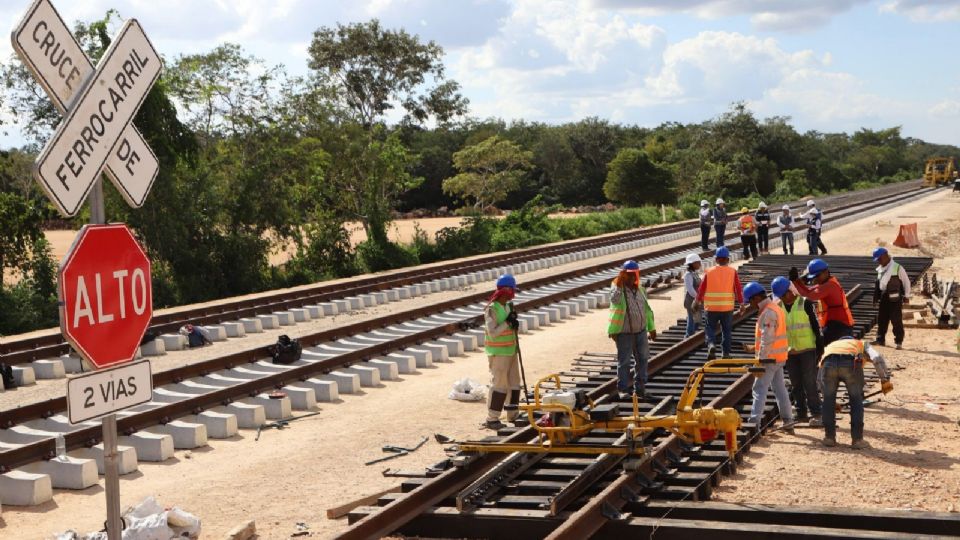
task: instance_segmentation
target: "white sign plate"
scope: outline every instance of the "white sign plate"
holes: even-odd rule
[[[37,159],[33,173],[65,216],[76,215],[97,177],[110,159],[119,159],[123,164],[119,167],[130,177],[138,177],[137,167],[143,159],[128,138],[124,137],[144,99],[161,73],[162,61],[137,21],[130,19],[123,27],[103,56],[100,63],[69,103],[69,111]],[[58,64],[57,75],[62,71],[66,74],[62,85],[50,83],[51,94],[62,91],[72,74],[62,59]],[[34,22],[32,30],[28,20],[23,29],[23,39],[32,41],[41,21]],[[15,32],[15,44],[23,45]],[[32,58],[36,55],[35,51],[23,54]],[[125,198],[131,193],[122,187]],[[66,56],[68,47],[62,50]]]
[[[112,369],[96,371],[72,378],[68,381],[67,392],[69,419],[73,425],[93,418],[147,402],[152,399],[152,375],[149,360],[143,360]]]

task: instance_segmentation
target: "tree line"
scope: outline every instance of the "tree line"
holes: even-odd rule
[[[134,121],[160,160],[160,173],[143,209],[131,210],[109,184],[105,189],[108,221],[125,221],[135,230],[153,261],[155,302],[158,308],[418,263],[604,232],[693,215],[699,198],[781,199],[851,189],[918,176],[927,156],[958,155],[958,149],[903,137],[899,128],[841,133],[798,132],[785,117],[759,119],[741,102],[715,118],[696,124],[669,123],[650,128],[591,118],[564,124],[472,118],[458,83],[447,76],[440,45],[373,21],[316,29],[309,46],[308,75],[292,77],[283,66],[270,66],[235,44],[221,44],[209,52],[166,58],[164,75],[149,95]],[[0,290],[0,333],[19,332],[56,323],[55,268],[41,230],[54,225],[80,227],[88,215],[62,221],[30,176],[32,162],[60,116],[17,59],[3,63],[0,105],[17,123],[29,144],[0,152],[0,258],[7,278]],[[421,232],[410,246],[390,242],[386,231],[399,211],[460,207],[465,224],[430,237]],[[96,61],[107,47],[120,16],[111,9],[102,20],[76,24],[75,33],[88,55]],[[565,207],[611,203],[626,209],[572,220],[550,220],[549,212]],[[363,227],[367,240],[354,247],[347,226],[353,221]],[[269,255],[282,250],[293,253],[289,262],[273,267]],[[517,210],[501,220],[483,217],[493,208]],[[645,205],[671,205],[667,213]]]

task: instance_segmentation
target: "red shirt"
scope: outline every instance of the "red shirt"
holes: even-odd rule
[[[737,272],[734,275],[734,291],[736,302],[739,304],[744,304],[742,288]],[[706,290],[709,273],[706,273],[703,278],[699,287],[696,301],[703,304]]]
[[[848,326],[852,324],[844,307],[845,301],[845,292],[839,282],[834,278],[831,279],[819,285],[807,286],[800,280],[793,282],[801,296],[814,301],[822,301],[826,308],[825,321],[837,321]]]

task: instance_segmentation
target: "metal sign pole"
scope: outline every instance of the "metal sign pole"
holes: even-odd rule
[[[102,426],[104,453],[105,487],[107,506],[107,516],[106,527],[109,540],[121,540],[123,528],[120,509],[120,495],[117,438],[117,432],[116,413],[111,413],[103,418]]]
[[[103,182],[102,177],[96,180],[92,188],[89,196],[90,210],[90,224],[106,224],[105,213],[104,195],[103,188]]]

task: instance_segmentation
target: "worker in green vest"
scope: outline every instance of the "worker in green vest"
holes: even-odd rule
[[[620,272],[612,283],[608,329],[608,336],[615,341],[617,349],[618,367],[618,389],[621,399],[630,399],[632,381],[633,392],[641,399],[646,397],[645,390],[649,354],[648,339],[656,339],[654,315],[640,282],[640,267],[636,261],[630,260],[625,262]]]
[[[823,347],[823,343],[813,302],[808,301],[796,293],[791,287],[790,281],[784,277],[776,277],[770,285],[775,297],[779,298],[787,316],[788,357],[786,367],[791,384],[791,396],[796,408],[796,421],[800,422],[808,420],[811,427],[822,427],[821,411],[822,407],[817,381],[818,361]]]
[[[491,386],[488,398],[488,413],[484,427],[496,430],[505,426],[500,420],[501,413],[505,410],[507,421],[518,424],[520,388],[521,381],[518,357],[517,332],[519,328],[519,320],[511,302],[515,296],[517,285],[514,276],[506,274],[496,280],[496,290],[491,296],[484,310],[485,347],[491,375]]]

